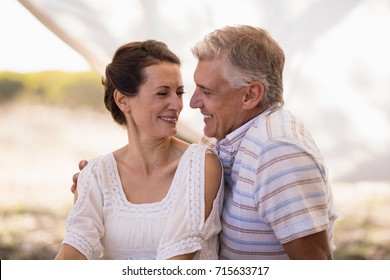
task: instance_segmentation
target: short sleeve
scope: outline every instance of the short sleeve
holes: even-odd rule
[[[283,244],[298,238],[318,232],[326,229],[329,222],[327,202],[329,196],[325,178],[321,169],[314,156],[307,151],[292,143],[282,142],[275,141],[266,146],[259,158],[260,163],[256,173],[256,201],[259,208],[259,213],[273,229],[277,237]]]
[[[104,229],[102,211],[103,205],[101,189],[99,189],[97,172],[99,165],[98,158],[90,161],[86,167],[81,171],[78,180],[78,198],[69,215],[66,222],[66,235],[63,243],[71,245],[78,250],[88,259],[96,259],[100,257],[104,251],[100,240],[104,233]]]
[[[214,224],[204,221],[205,210],[204,191],[204,172],[206,148],[198,145],[192,145],[190,152],[186,154],[186,158],[178,167],[177,173],[180,174],[176,193],[176,197],[171,217],[170,217],[165,231],[162,236],[157,253],[156,259],[167,259],[172,257],[202,250],[207,240],[213,236],[217,236],[221,228],[218,224]],[[213,210],[208,219],[219,221],[220,206],[218,201],[221,196],[219,191],[213,205]]]

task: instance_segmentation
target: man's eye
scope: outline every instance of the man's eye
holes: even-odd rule
[[[164,96],[168,94],[167,92],[158,92],[157,95],[160,96]]]

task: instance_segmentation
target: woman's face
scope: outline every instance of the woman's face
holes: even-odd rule
[[[142,134],[144,133],[157,138],[177,135],[177,122],[181,111],[183,107],[183,101],[182,96],[184,93],[184,88],[179,65],[166,62],[161,63],[149,66],[144,69],[146,79],[145,83],[141,85],[138,95],[130,99],[130,122],[132,121],[136,132]]]

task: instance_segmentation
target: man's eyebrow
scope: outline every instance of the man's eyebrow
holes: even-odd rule
[[[199,84],[196,84],[197,87],[199,87],[204,90],[211,90],[211,89]]]

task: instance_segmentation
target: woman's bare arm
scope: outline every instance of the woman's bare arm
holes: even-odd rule
[[[86,260],[86,257],[76,249],[73,247],[67,244],[63,244],[60,249],[58,253],[55,258],[57,260]]]

